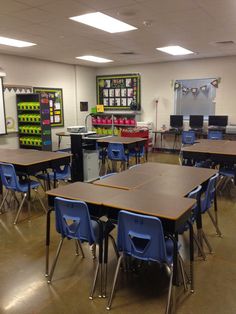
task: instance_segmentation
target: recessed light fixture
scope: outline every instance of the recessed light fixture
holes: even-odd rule
[[[111,33],[116,33],[129,31],[137,29],[137,28],[133,26],[111,17],[107,15],[100,12],[96,12],[94,13],[90,13],[78,16],[72,17],[69,18],[72,20],[85,24],[102,30]]]
[[[168,46],[166,47],[156,48],[157,50],[173,55],[185,55],[195,53],[191,51],[180,46]]]
[[[0,36],[0,45],[4,45],[16,47],[20,48],[25,47],[33,46],[36,45],[36,44],[29,42],[18,40],[10,38]]]
[[[105,63],[112,62],[114,61],[109,59],[93,56],[89,55],[85,55],[85,56],[76,57],[76,59],[81,59],[87,61],[95,62],[100,63]]]

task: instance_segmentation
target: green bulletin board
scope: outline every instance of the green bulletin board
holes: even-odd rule
[[[63,105],[63,92],[61,88],[48,88],[34,87],[33,90],[34,93],[46,94],[48,95],[50,110],[50,115],[51,127],[65,126],[64,125]]]
[[[122,75],[112,75],[98,76],[96,77],[97,93],[97,104],[103,104],[105,110],[141,110],[140,95],[140,74],[124,74]]]

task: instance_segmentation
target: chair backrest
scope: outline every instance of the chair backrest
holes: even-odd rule
[[[19,189],[19,184],[17,176],[15,170],[14,166],[11,164],[4,163],[0,163],[0,172],[2,184],[8,189],[17,190]]]
[[[201,212],[203,213],[207,211],[210,208],[215,196],[216,190],[216,182],[219,175],[217,172],[216,174],[209,179],[207,187],[204,198],[203,199],[201,203]]]
[[[100,176],[99,180],[100,179],[101,180],[114,175],[118,173],[115,172],[111,172],[113,173],[104,174],[106,175]]]
[[[223,133],[220,131],[208,131],[208,139],[215,140],[222,140],[223,138]]]
[[[196,199],[197,201],[195,205],[193,206],[192,210],[192,214],[191,219],[193,223],[195,221],[199,210],[199,206],[201,206],[200,203],[200,196],[202,187],[200,184],[199,186],[188,194],[188,198]]]
[[[118,238],[117,242],[118,250],[136,258],[143,260],[157,261],[162,262],[167,262],[166,248],[162,225],[161,221],[155,217],[137,214],[125,211],[120,211],[118,219]]]
[[[126,159],[125,151],[124,149],[124,145],[121,143],[109,143],[108,146],[107,151],[108,157],[110,160],[125,161]]]
[[[63,238],[64,237],[71,239],[79,239],[82,241],[87,241],[90,245],[94,243],[95,237],[91,223],[91,221],[87,205],[85,202],[80,201],[72,200],[56,197],[54,202],[56,222],[56,228],[57,232],[61,234]]]
[[[184,144],[193,145],[195,141],[196,137],[195,136],[195,132],[193,131],[183,131],[182,134],[182,144]]]
[[[196,221],[197,215],[200,209],[200,195],[202,187],[200,184],[199,186],[188,194],[188,198],[196,199],[197,200],[196,204],[192,207],[191,218],[190,216],[189,222],[190,220],[192,224],[193,223]],[[189,225],[187,222],[180,226],[179,230],[178,228],[178,233],[181,234],[182,234],[189,229]]]

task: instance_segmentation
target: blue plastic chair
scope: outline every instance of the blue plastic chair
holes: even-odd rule
[[[208,139],[213,140],[222,140],[223,138],[223,133],[220,131],[208,131]]]
[[[188,197],[197,200],[196,204],[192,207],[192,211],[191,216],[188,222],[181,226],[177,232],[182,235],[185,232],[189,230],[189,223],[193,224],[192,225],[196,222],[197,218],[198,215],[201,214],[200,203],[200,198],[202,187],[201,185],[199,186],[188,194]],[[203,249],[201,244],[198,239],[198,238],[194,232],[193,234],[193,238],[197,246],[199,251],[201,254],[204,260],[206,259],[206,256]]]
[[[205,195],[201,200],[201,213],[204,214],[207,212],[215,228],[218,235],[220,236],[222,235],[220,230],[218,226],[217,204],[216,189],[216,185],[219,175],[217,172],[214,176],[209,179],[209,180],[205,194]],[[213,204],[214,204],[215,219],[213,216],[211,212],[210,213],[210,209]]]
[[[110,159],[112,162],[116,161],[120,161],[122,165],[122,162],[125,170],[125,165],[126,165],[128,169],[129,163],[129,153],[125,152],[124,145],[121,143],[109,143],[108,145],[107,152],[109,161]],[[114,169],[114,164],[113,166],[113,171]]]
[[[81,242],[87,242],[91,245],[96,244],[102,245],[102,242],[106,232],[108,233],[114,228],[113,224],[111,229],[103,228],[103,224],[96,220],[91,219],[90,216],[87,204],[82,201],[70,200],[58,197],[54,200],[56,231],[61,235],[61,239],[58,246],[56,255],[53,262],[48,278],[48,283],[50,283],[52,279],[53,275],[62,246],[64,239],[66,238],[69,240],[74,239],[76,242],[76,255],[79,255],[79,249],[80,249],[82,257],[84,257],[83,248],[82,250]],[[100,255],[96,269],[93,283],[90,295],[92,299],[99,271],[102,266],[102,259]]]
[[[166,238],[164,235],[161,221],[155,217],[132,213],[125,211],[120,211],[118,219],[118,224],[117,245],[120,255],[118,260],[114,278],[110,297],[107,306],[108,311],[111,308],[115,287],[117,280],[121,262],[126,255],[144,261],[158,262],[166,266],[170,272],[170,276],[167,307],[167,314],[170,307],[173,271],[173,260],[174,248],[178,250],[177,244],[174,239]]]
[[[179,161],[180,165],[184,165],[187,163],[185,162],[187,161],[183,160],[182,153],[182,148],[186,146],[189,146],[194,144],[196,139],[195,132],[191,130],[187,131],[183,131],[182,134],[181,140],[182,142],[180,151],[179,156]]]
[[[190,130],[188,131],[183,131],[182,134],[182,145],[192,145],[194,144],[196,139],[195,132]]]
[[[217,187],[218,191],[223,191],[230,182],[234,185],[235,172],[235,168],[233,167],[220,167],[219,171],[220,181]]]
[[[6,189],[6,192],[3,198],[2,202],[0,206],[0,214],[9,193],[12,193],[13,196],[17,202],[18,204],[18,200],[16,196],[16,193],[21,193],[23,196],[22,200],[19,205],[16,216],[14,220],[14,224],[16,224],[18,220],[20,214],[24,203],[28,194],[29,188],[34,190],[36,192],[36,196],[45,212],[47,213],[47,211],[38,193],[37,188],[38,188],[40,184],[38,182],[31,180],[28,178],[24,180],[19,180],[19,178],[16,173],[14,166],[11,164],[4,163],[0,163],[0,170],[1,180],[3,185]],[[30,214],[30,202],[28,199],[28,208]]]
[[[101,180],[112,176],[118,174],[115,172],[111,172],[113,173],[109,173],[105,175],[101,176],[100,177],[99,179]]]

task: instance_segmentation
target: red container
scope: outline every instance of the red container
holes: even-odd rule
[[[102,118],[101,121],[102,124],[107,124],[107,118]]]
[[[98,116],[96,120],[98,121],[95,123],[100,124],[102,123],[102,119],[99,117]]]
[[[131,123],[130,124],[130,119],[124,119],[124,124],[130,125]]]
[[[119,118],[118,120],[118,124],[125,124],[125,120],[123,118]]]
[[[110,118],[107,119],[107,124],[112,124],[112,119]]]
[[[130,125],[136,125],[136,123],[135,119],[130,119]]]
[[[93,117],[92,120],[92,124],[96,124],[97,122],[97,118]]]

